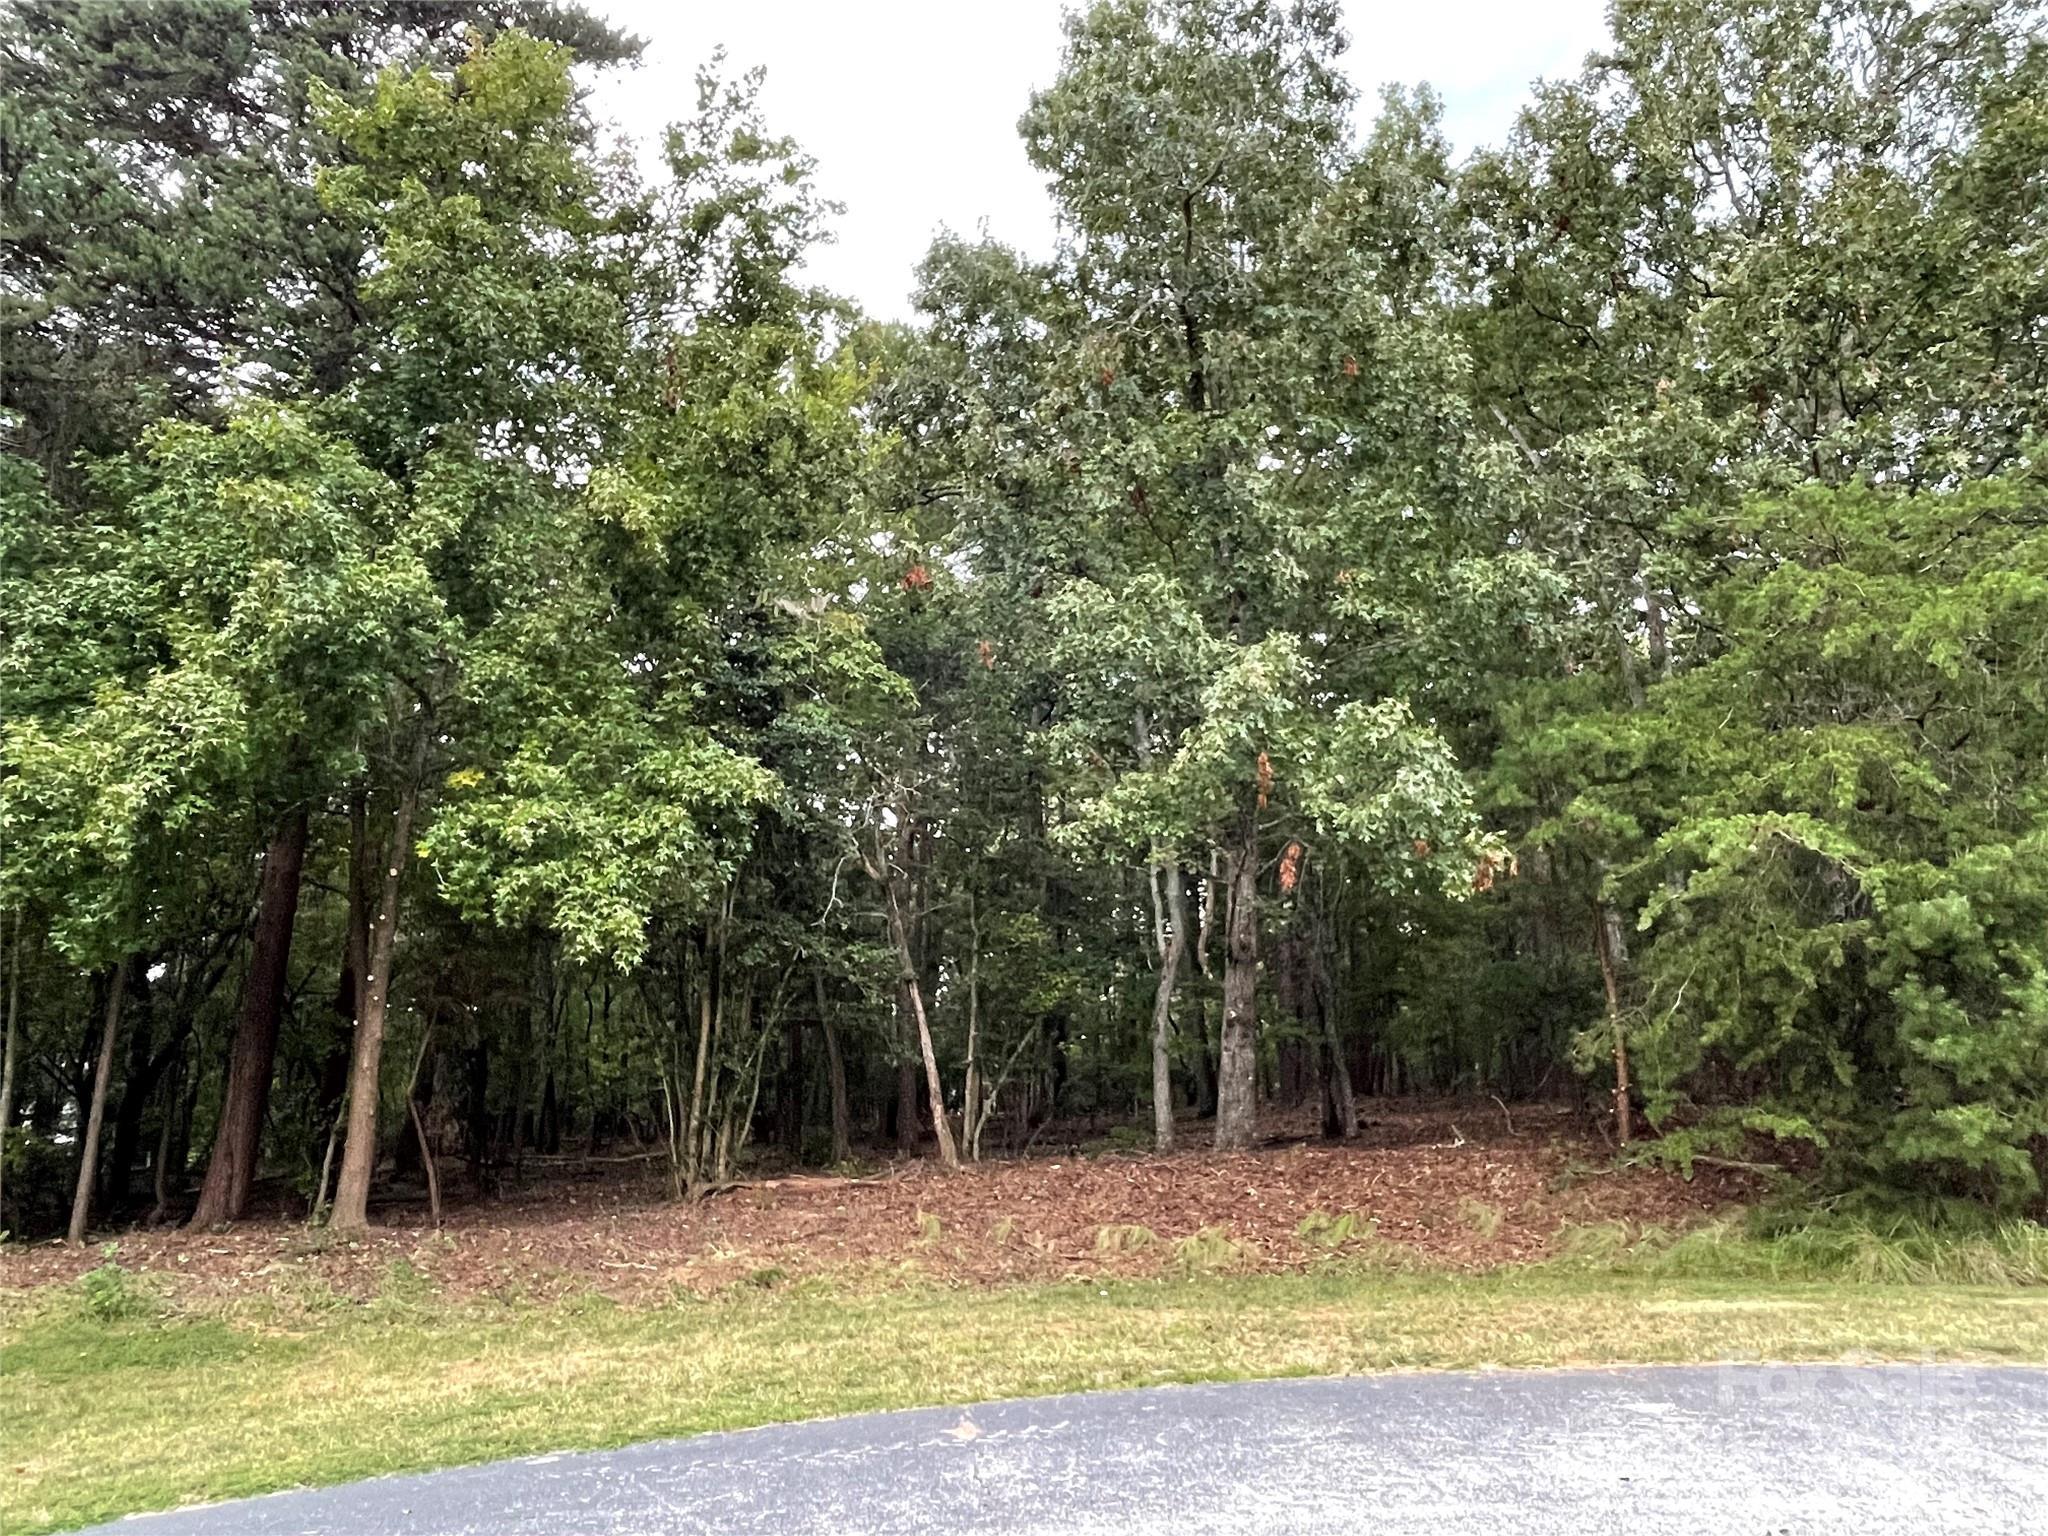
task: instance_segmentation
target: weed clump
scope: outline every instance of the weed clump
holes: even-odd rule
[[[1140,1252],[1154,1247],[1158,1241],[1157,1235],[1149,1228],[1138,1224],[1110,1224],[1099,1227],[1096,1232],[1095,1247],[1097,1254],[1105,1257],[1119,1254]]]
[[[109,1244],[102,1249],[102,1263],[78,1278],[74,1285],[79,1308],[87,1317],[102,1323],[126,1321],[157,1315],[162,1309],[160,1301],[138,1277],[118,1263],[114,1257],[115,1245]]]
[[[1358,1219],[1353,1213],[1345,1212],[1334,1217],[1317,1209],[1311,1212],[1297,1225],[1296,1236],[1308,1246],[1326,1249],[1336,1249],[1351,1241],[1358,1231]]]
[[[1497,1236],[1503,1220],[1503,1214],[1499,1208],[1486,1202],[1468,1196],[1459,1199],[1458,1212],[1461,1221],[1483,1241],[1491,1241]]]
[[[389,1309],[406,1310],[417,1308],[432,1297],[435,1288],[428,1276],[406,1256],[391,1260],[383,1269],[376,1301]]]
[[[1208,1227],[1178,1241],[1173,1248],[1174,1263],[1185,1275],[1210,1274],[1232,1269],[1242,1264],[1246,1256],[1243,1246],[1229,1237],[1226,1231],[1219,1227]]]

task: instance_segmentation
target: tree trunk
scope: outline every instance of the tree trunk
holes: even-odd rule
[[[1196,937],[1195,956],[1198,972],[1205,979],[1210,978],[1212,974],[1209,958],[1211,934],[1220,897],[1219,860],[1216,852],[1212,849],[1209,870],[1201,879],[1201,913]]]
[[[131,959],[123,957],[114,970],[106,1007],[103,1033],[91,1092],[89,1112],[82,1140],[81,1160],[66,1239],[73,1248],[83,1244],[89,1223],[98,1158],[98,1149]]]
[[[957,1169],[961,1164],[945,1106],[942,1083],[936,1061],[935,1051],[919,983],[914,977],[906,983],[923,1064],[930,1109],[942,1164],[949,1169]]]
[[[4,1172],[6,1144],[13,1120],[16,1073],[21,956],[25,913],[17,913],[15,922],[14,941],[9,950],[9,976],[5,1023],[4,1051],[0,1051],[0,1231],[5,1231]]]
[[[344,1126],[347,1107],[344,1101],[337,1106],[337,1111],[330,1125],[330,1132],[325,1144],[316,1191],[309,1215],[309,1224],[318,1220],[322,1211],[328,1204],[328,1193],[336,1145]]]
[[[704,1107],[707,1070],[712,1050],[715,1004],[711,966],[712,948],[708,934],[704,946],[704,973],[700,978],[697,993],[699,1024],[688,1113],[682,1125],[684,1182],[686,1194],[694,1191],[701,1162],[698,1151]]]
[[[181,1048],[177,1064],[178,1080],[182,1085],[175,1106],[175,1127],[168,1151],[161,1164],[162,1174],[160,1184],[168,1197],[174,1197],[183,1180],[189,1162],[193,1127],[204,1075]]]
[[[508,1125],[511,1178],[516,1186],[523,1174],[523,1162],[533,1118],[530,1107],[532,1093],[536,1042],[534,988],[538,978],[537,974],[532,978],[524,1001],[518,1011],[519,1029],[513,1079],[513,1092]]]
[[[845,1064],[840,1041],[828,1008],[822,972],[815,972],[814,979],[818,1013],[826,1049],[831,1102],[832,1156],[835,1164],[843,1164],[851,1160],[850,1122]]]
[[[429,1200],[431,1220],[437,1232],[441,1226],[441,1205],[438,1169],[418,1101],[408,1095],[408,1109],[419,1147],[423,1172]]]
[[[1356,1102],[1346,1054],[1338,1025],[1334,982],[1323,950],[1317,941],[1325,930],[1319,925],[1311,939],[1311,980],[1313,1003],[1319,1018],[1324,1060],[1324,1105],[1323,1126],[1325,1136],[1332,1139],[1352,1139],[1358,1134]]]
[[[417,1057],[404,1095],[410,1120],[415,1133],[423,1177],[428,1195],[432,1222],[437,1232],[441,1226],[441,1202],[437,1160],[427,1129],[418,1094],[423,1073],[430,1059],[430,1050],[437,1014],[430,1003]],[[426,1077],[428,1104],[432,1103],[437,1072]]]
[[[884,890],[888,919],[901,970],[899,992],[908,1008],[924,1069],[926,1091],[941,1161],[947,1169],[958,1169],[960,1161],[944,1102],[943,1089],[905,917],[893,883],[886,882]]]
[[[1596,906],[1596,947],[1601,968],[1608,1015],[1612,1035],[1615,1076],[1614,1103],[1618,1140],[1623,1147],[1629,1145],[1632,1137],[1632,1113],[1629,1063],[1620,996],[1619,969],[1625,954],[1618,913],[1603,899]]]
[[[803,1045],[803,1025],[799,1010],[791,1008],[785,1014],[786,1059],[782,1098],[782,1126],[784,1146],[792,1164],[801,1163],[803,1150],[804,1110],[806,1079]]]
[[[353,1059],[355,1027],[362,1014],[364,981],[369,965],[370,901],[366,883],[371,861],[367,839],[367,791],[358,785],[349,798],[349,857],[346,872],[346,919],[343,953],[334,1003],[335,1027],[320,1067],[318,1102],[321,1114],[330,1124],[316,1192],[308,1218],[316,1221],[329,1203],[330,1174],[348,1111],[348,1078]]]
[[[142,981],[139,1015],[135,1007],[123,1009],[128,1021],[125,1064],[118,1107],[113,1112],[113,1128],[108,1155],[102,1159],[102,1177],[108,1186],[102,1191],[108,1216],[117,1216],[127,1201],[134,1168],[141,1154],[142,1125],[150,1098],[160,1073],[151,1067],[155,1008],[145,975]]]
[[[907,1154],[915,1154],[919,1145],[921,1130],[921,1116],[918,1106],[917,1083],[918,1075],[917,1064],[908,1055],[900,1055],[897,1064],[897,1090],[894,1103],[895,1140],[898,1151]],[[909,1003],[902,989],[899,985],[897,1007],[899,1052],[905,1043],[903,1036],[908,1034]]]
[[[1194,1050],[1191,1059],[1191,1109],[1197,1117],[1213,1114],[1215,1107],[1215,1091],[1207,993],[1198,989],[1195,1000]]]
[[[257,920],[245,984],[241,1017],[234,1039],[216,1139],[190,1226],[200,1229],[239,1219],[244,1214],[258,1164],[288,977],[287,967],[308,835],[308,816],[302,809],[289,818],[268,847],[264,858]]]
[[[976,1131],[980,1123],[983,1082],[978,1055],[980,1014],[979,1001],[980,929],[977,908],[971,890],[968,896],[970,948],[966,980],[967,998],[967,1030],[963,1093],[962,1141],[968,1160],[979,1161],[979,1138]]]
[[[1316,1041],[1305,1036],[1284,1033],[1277,1042],[1270,1084],[1272,1100],[1292,1109],[1302,1104],[1320,1077],[1319,1049]],[[1307,1019],[1297,1015],[1299,1022],[1305,1026]],[[1281,1010],[1287,1011],[1284,1002]]]
[[[1159,962],[1152,1032],[1152,1093],[1156,1151],[1171,1152],[1174,1140],[1171,1062],[1171,1010],[1176,981],[1187,938],[1183,877],[1177,857],[1170,864],[1159,861],[1154,841],[1155,860],[1146,870],[1146,883],[1153,917],[1154,943]],[[1149,771],[1152,761],[1150,722],[1141,704],[1133,712],[1134,749],[1141,769]],[[1198,335],[1190,320],[1187,334],[1191,350],[1198,347]],[[1199,380],[1199,361],[1193,364]]]
[[[347,927],[345,935],[344,972],[337,1008],[346,1017],[351,1040],[355,1023],[360,1018],[365,980],[369,967],[371,897],[367,878],[371,863],[368,847],[367,792],[359,788],[350,799],[350,852]]]
[[[1257,889],[1259,847],[1256,813],[1249,805],[1241,813],[1237,842],[1229,857],[1222,1034],[1218,1066],[1215,1147],[1220,1150],[1246,1149],[1253,1143],[1256,1119],[1256,982],[1259,953]]]
[[[422,723],[411,777],[399,794],[386,854],[380,906],[371,929],[349,1082],[347,1124],[330,1226],[340,1231],[360,1231],[367,1227],[367,1201],[376,1163],[381,1061],[399,915],[402,876],[408,851],[426,745],[426,725]]]
[[[552,1064],[549,1064],[543,1082],[536,1147],[542,1154],[550,1156],[559,1154],[561,1142],[561,1130],[564,1117],[562,1099],[557,1087],[557,1078]]]
[[[1213,1114],[1217,1106],[1215,1069],[1216,1053],[1212,1051],[1208,1007],[1208,985],[1214,978],[1209,956],[1211,937],[1220,900],[1220,857],[1212,848],[1207,872],[1197,876],[1200,913],[1195,935],[1193,954],[1202,984],[1196,994],[1196,1049],[1193,1055],[1193,1107],[1198,1116]]]
[[[184,1065],[184,1054],[182,1046],[171,1064],[165,1108],[161,1120],[154,1162],[153,1203],[148,1223],[153,1227],[161,1223],[167,1215],[171,1198],[170,1169],[173,1149],[177,1140],[177,1126],[182,1108]]]
[[[462,1108],[464,1151],[473,1192],[481,1199],[489,1192],[491,1182],[490,1167],[494,1151],[489,1105],[490,1057],[487,1037],[480,1037],[475,1045],[465,1051],[463,1062],[463,1093]]]
[[[1155,922],[1155,940],[1159,947],[1160,957],[1152,1027],[1152,1096],[1156,1150],[1165,1154],[1173,1149],[1175,1131],[1171,1065],[1172,1020],[1171,1011],[1180,967],[1187,945],[1187,925],[1182,872],[1177,861],[1156,865],[1148,874],[1148,887],[1152,896]],[[1163,904],[1160,887],[1165,887]]]
[[[1670,649],[1664,604],[1660,593],[1648,587],[1646,582],[1644,589],[1645,612],[1650,670],[1653,681],[1662,681],[1670,674]]]

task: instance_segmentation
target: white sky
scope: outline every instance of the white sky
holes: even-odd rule
[[[771,131],[793,135],[816,160],[824,194],[846,205],[834,243],[813,258],[811,275],[879,316],[905,319],[915,264],[941,225],[971,235],[985,222],[994,237],[1037,254],[1050,250],[1053,223],[1042,180],[1028,164],[1014,128],[1033,88],[1051,81],[1060,55],[1062,0],[592,0],[592,8],[649,42],[642,65],[603,76],[591,107],[643,142],[693,107],[695,69],[722,43],[732,71],[764,64],[763,108]],[[1534,79],[1568,74],[1605,37],[1604,0],[1346,0],[1345,24],[1353,43],[1344,60],[1369,107],[1383,83],[1428,81],[1445,98],[1447,131],[1461,154],[1501,136]]]

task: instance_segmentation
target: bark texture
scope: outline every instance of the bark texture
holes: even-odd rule
[[[350,1074],[346,1130],[330,1225],[341,1231],[359,1231],[367,1226],[367,1201],[376,1163],[381,1066],[392,964],[394,958],[402,880],[418,795],[418,762],[412,780],[400,793],[385,856],[379,907],[371,928]],[[424,757],[424,735],[418,755]]]
[[[82,1245],[88,1229],[98,1162],[98,1152],[123,1005],[131,963],[125,956],[116,967],[110,984],[86,1127],[83,1134],[80,1165],[66,1239],[73,1248]]]
[[[1153,876],[1154,911],[1160,958],[1152,1032],[1152,1090],[1156,1149],[1163,1153],[1172,1150],[1175,1137],[1174,1108],[1171,1067],[1172,1018],[1171,1012],[1178,975],[1186,948],[1187,924],[1181,871],[1177,862],[1158,865]],[[1164,886],[1163,904],[1159,893]]]
[[[287,982],[287,968],[308,837],[308,815],[302,810],[289,818],[265,851],[258,909],[240,1018],[233,1045],[217,1134],[190,1226],[203,1229],[243,1217],[259,1161]]]
[[[869,865],[870,874],[882,888],[889,928],[900,966],[899,997],[908,1014],[922,1062],[929,1107],[942,1164],[949,1169],[959,1168],[960,1160],[946,1110],[943,1091],[903,900],[886,862],[886,857],[879,849]],[[903,1129],[899,1122],[899,1142]]]
[[[1620,1145],[1628,1146],[1632,1139],[1632,1114],[1630,1068],[1620,990],[1620,968],[1627,960],[1619,913],[1603,900],[1596,905],[1596,941],[1611,1032],[1615,1081],[1613,1101]]]
[[[7,1133],[12,1124],[16,1073],[21,953],[24,926],[22,917],[17,915],[14,930],[14,940],[9,949],[9,961],[4,1050],[0,1050],[0,1168],[4,1168],[4,1150]],[[4,1185],[0,1185],[0,1227],[5,1225]]]
[[[1231,851],[1228,871],[1222,1025],[1218,1067],[1215,1145],[1219,1150],[1246,1149],[1253,1143],[1256,1117],[1256,983],[1259,954],[1257,883],[1259,850],[1256,812],[1248,808],[1242,814],[1235,847]]]

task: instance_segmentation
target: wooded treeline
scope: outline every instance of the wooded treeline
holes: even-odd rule
[[[1620,1141],[1652,1125],[1657,1155],[1779,1161],[1834,1189],[2037,1208],[2048,1152],[2048,47],[2040,7],[1992,0],[1617,0],[1608,48],[1532,95],[1505,144],[1456,160],[1426,88],[1355,101],[1331,0],[1107,0],[1070,17],[1064,65],[1019,123],[1062,217],[1049,260],[945,234],[916,273],[918,325],[880,325],[805,282],[802,258],[831,226],[806,160],[714,60],[650,175],[592,124],[593,88],[638,46],[570,5],[389,0],[15,0],[1,15],[0,508],[4,1227],[241,1217],[261,1176],[339,1227],[362,1226],[380,1180],[464,1163],[478,1191],[544,1155],[652,1150],[695,1195],[769,1149],[827,1164],[865,1143],[967,1159],[1025,1147],[1050,1116],[1092,1116],[1247,1146],[1259,1103],[1316,1104],[1337,1136],[1373,1094],[1577,1095]]]

